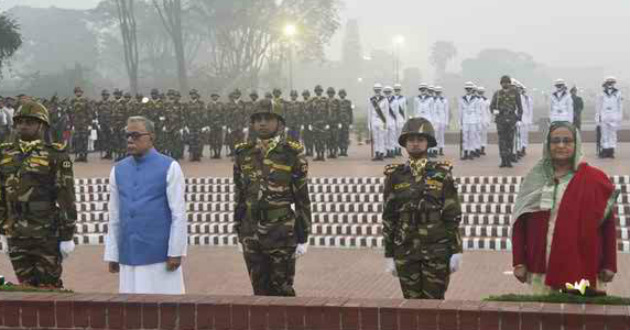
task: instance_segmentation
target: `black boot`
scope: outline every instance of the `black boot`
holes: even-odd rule
[[[526,154],[526,149],[524,146],[522,149],[521,155],[522,153],[522,156],[526,156],[527,152]]]
[[[484,156],[486,155],[485,151],[485,147],[481,147],[480,154],[480,155]]]
[[[614,159],[615,158],[614,153],[615,153],[615,149],[614,148],[610,148],[609,151],[608,157],[612,159]]]
[[[464,156],[460,159],[462,160],[466,160],[470,159],[468,157],[468,151],[464,151]]]
[[[439,155],[442,156],[444,155],[443,150],[443,148],[439,148]]]

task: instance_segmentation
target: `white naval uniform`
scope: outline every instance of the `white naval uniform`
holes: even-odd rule
[[[421,95],[414,98],[414,112],[413,117],[418,118],[424,118],[430,122],[434,125],[434,101],[433,97],[429,96],[423,96]]]
[[[489,108],[491,101],[484,96],[478,96],[480,119],[480,133],[479,143],[481,147],[486,148],[488,139],[488,131],[492,122],[492,115]]]
[[[533,100],[532,96],[525,94],[521,94],[521,101],[523,112],[520,127],[520,136],[518,149],[521,150],[528,147],[529,143],[529,131],[533,123]]]
[[[436,132],[437,148],[443,149],[445,145],[445,131],[447,126],[449,122],[449,105],[448,101],[445,97],[441,96],[436,96],[434,99],[435,132]]]
[[[167,270],[166,262],[138,266],[120,265],[119,282],[119,293],[124,294],[184,294],[185,290],[182,266],[172,272]],[[172,218],[168,247],[168,257],[182,257],[186,255],[187,249],[187,225],[185,195],[185,179],[180,165],[174,160],[170,166],[167,176],[167,196]],[[110,191],[108,235],[107,233],[104,261],[119,262],[118,240],[116,238],[120,232],[119,205],[118,189],[116,180],[115,168],[110,172],[109,187]]]
[[[402,132],[402,129],[407,120],[407,100],[405,96],[401,95],[396,96],[396,108],[395,108],[397,116],[397,127],[396,140],[395,138],[397,148],[403,147],[398,145],[398,136],[400,136]]]
[[[480,148],[481,145],[480,140],[480,125],[481,121],[480,114],[480,105],[479,98],[474,95],[464,95],[459,100],[459,108],[460,124],[462,128],[463,138],[463,147],[464,151],[470,152]]]
[[[606,91],[599,95],[596,102],[596,111],[595,120],[601,127],[601,149],[615,149],[617,142],[617,133],[623,118],[623,99],[619,90],[615,89],[609,92]]]
[[[573,114],[574,116],[573,103],[571,95],[565,90],[559,93],[558,91],[551,94],[550,118],[550,122],[561,121],[565,121],[573,123]]]
[[[386,145],[388,129],[387,123],[387,119],[389,115],[389,102],[386,97],[380,95],[376,95],[371,97],[368,103],[368,121],[369,127],[372,137],[375,155],[377,153],[384,155],[386,154]],[[385,123],[380,117],[374,107],[372,101],[376,97],[376,102],[385,118]]]

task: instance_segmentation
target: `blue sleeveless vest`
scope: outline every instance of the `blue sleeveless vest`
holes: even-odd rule
[[[119,262],[124,265],[137,266],[165,262],[167,258],[171,224],[172,218],[166,191],[167,185],[167,174],[171,164],[174,160],[153,149],[139,160],[131,156],[124,159],[115,165],[115,173],[119,196],[119,206],[120,234],[118,238],[119,254]]]

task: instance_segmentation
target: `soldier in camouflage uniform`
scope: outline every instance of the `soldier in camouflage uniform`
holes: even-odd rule
[[[168,103],[165,110],[166,118],[164,126],[165,130],[166,148],[166,154],[177,160],[182,159],[184,154],[184,142],[183,138],[184,122],[184,104],[180,102],[181,94],[177,91],[173,91],[171,94],[172,101]]]
[[[206,108],[204,102],[200,99],[200,95],[196,89],[192,89],[190,92],[191,101],[187,105],[185,113],[186,117],[185,119],[188,130],[188,139],[190,160],[196,162],[201,161],[204,145],[202,137],[202,131],[205,122]]]
[[[340,152],[339,156],[347,157],[350,140],[350,133],[353,123],[353,112],[354,106],[351,101],[346,99],[347,94],[344,89],[340,89],[338,95],[339,93],[340,100],[339,121],[341,125],[339,132],[338,141]]]
[[[113,154],[112,141],[114,137],[112,129],[112,109],[113,103],[109,99],[110,95],[108,90],[104,89],[101,94],[102,98],[96,105],[98,114],[98,120],[100,128],[99,132],[98,137],[102,142],[100,144],[102,149],[105,153],[102,157],[102,159],[113,159]]]
[[[336,159],[339,149],[338,141],[339,139],[339,134],[341,127],[341,123],[339,118],[340,112],[340,104],[339,100],[335,97],[336,93],[335,89],[332,87],[328,87],[327,92],[328,100],[327,98],[328,110],[328,125],[330,128],[328,134],[327,146],[328,152],[328,157],[332,159]]]
[[[63,145],[45,142],[44,133],[49,126],[48,112],[43,105],[27,100],[18,110],[14,117],[18,136],[14,142],[0,145],[0,234],[8,238],[9,256],[19,282],[24,285],[60,288],[64,286],[61,279],[62,271],[62,258],[67,256],[74,248],[73,238],[77,216],[72,162]]]
[[[437,145],[431,123],[423,118],[411,118],[405,125],[399,138],[400,145],[405,147],[410,157],[407,163],[403,164],[388,165],[385,170],[384,203],[382,218],[386,265],[386,271],[398,276],[403,294],[406,299],[443,299],[449,283],[450,274],[458,270],[461,262],[462,245],[459,229],[462,214],[458,194],[452,172],[452,165],[446,161],[431,161],[427,159],[427,150]]]
[[[311,112],[310,121],[312,129],[315,147],[315,151],[317,155],[314,161],[325,161],[325,155],[327,147],[327,142],[329,138],[329,132],[330,128],[329,123],[328,100],[322,96],[323,92],[323,88],[318,84],[315,88],[315,92],[316,96],[311,99]]]
[[[305,155],[308,157],[312,157],[314,154],[314,140],[312,128],[312,124],[311,118],[312,110],[311,95],[309,90],[304,90],[302,93],[303,100],[301,103],[300,119],[301,117],[300,127],[302,131],[302,136],[306,151]]]
[[[250,101],[244,102],[244,114],[245,118],[249,118],[252,114],[258,111],[259,104],[258,101],[258,95],[257,91],[253,90],[250,93]],[[252,142],[256,142],[256,135],[252,128],[251,123],[248,127],[247,141]]]
[[[112,143],[116,161],[123,159],[126,154],[126,148],[125,129],[127,117],[126,112],[126,107],[124,99],[122,98],[123,92],[117,88],[113,91],[114,99],[112,106],[111,125],[113,138],[111,143]]]
[[[211,101],[207,105],[207,111],[206,115],[207,121],[207,125],[209,128],[209,139],[208,143],[211,151],[212,151],[212,159],[220,159],[222,146],[223,146],[224,134],[226,128],[225,115],[223,104],[219,101],[220,95],[217,93],[211,93]]]
[[[164,102],[162,101],[160,93],[158,89],[154,88],[151,91],[151,99],[145,104],[143,108],[143,112],[142,116],[149,119],[154,123],[155,127],[155,139],[154,147],[160,152],[164,153],[165,141],[164,132],[165,110]]]
[[[240,90],[236,89],[229,96],[229,100],[227,104],[224,105],[227,130],[227,137],[225,141],[229,148],[230,152],[228,155],[230,157],[234,156],[235,146],[238,144],[243,142],[245,137],[244,132],[249,125],[246,120],[244,103],[241,99],[241,94]]]
[[[510,76],[503,76],[500,81],[502,89],[495,92],[491,101],[490,108],[496,116],[496,122],[499,141],[499,148],[501,159],[501,163],[499,167],[512,167],[512,152],[514,144],[514,136],[516,128],[516,123],[521,120],[523,112],[519,91],[512,85]]]
[[[89,104],[89,101],[83,97],[83,90],[79,87],[74,88],[75,97],[71,103],[71,118],[74,128],[74,141],[75,162],[87,162],[88,148],[88,140],[90,132],[90,127],[93,118]]]
[[[303,146],[297,142],[284,140],[280,134],[284,128],[284,120],[280,114],[273,112],[270,100],[262,100],[260,112],[252,115],[251,120],[259,137],[256,143],[246,143],[238,145],[234,167],[235,201],[234,227],[240,243],[253,289],[255,295],[276,296],[296,296],[293,286],[296,259],[306,253],[308,239],[311,229],[311,211],[307,180],[308,165],[303,153]]]
[[[290,101],[286,102],[285,109],[285,115],[286,123],[288,131],[288,138],[294,141],[300,141],[300,121],[302,105],[298,99],[299,95],[297,90],[292,90],[290,93]]]

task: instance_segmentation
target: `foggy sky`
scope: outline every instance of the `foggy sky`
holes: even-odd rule
[[[368,53],[373,49],[392,49],[392,38],[397,35],[405,35],[406,43],[401,53],[405,66],[420,66],[428,76],[433,69],[427,64],[430,45],[437,40],[453,41],[460,54],[448,69],[458,71],[461,60],[474,56],[483,48],[504,48],[529,53],[538,62],[555,67],[602,67],[611,74],[630,79],[630,0],[579,1],[573,0],[535,0],[519,1],[493,0],[454,0],[432,1],[404,0],[343,0],[346,4],[341,16],[344,22],[350,18],[359,20],[364,51]],[[5,10],[17,4],[42,7],[55,6],[65,8],[94,8],[99,0],[0,0],[0,9]],[[343,32],[342,28],[332,42],[327,54],[333,59],[339,59]]]

